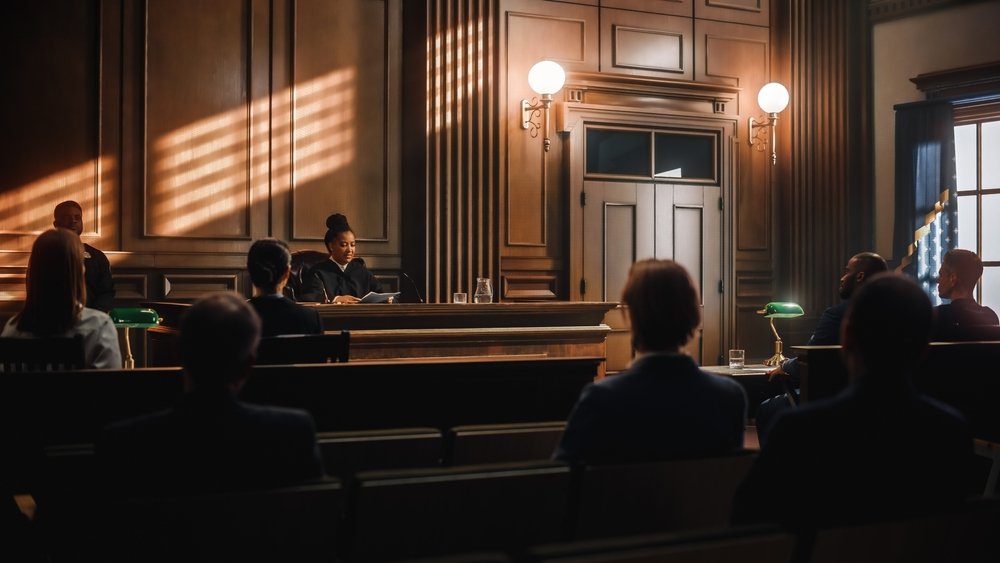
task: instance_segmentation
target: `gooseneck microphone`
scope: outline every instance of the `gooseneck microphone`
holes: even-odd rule
[[[419,303],[425,303],[420,293],[419,289],[417,285],[414,281],[405,271],[401,271],[401,275],[407,280],[409,281],[415,292]]]
[[[328,293],[326,289],[324,280],[323,280],[318,271],[314,271],[313,274],[320,282],[321,289],[323,294],[323,303],[326,304],[331,303]]]

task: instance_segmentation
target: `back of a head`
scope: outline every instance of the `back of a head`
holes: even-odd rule
[[[59,228],[45,231],[34,242],[28,264],[26,279],[26,297],[24,307],[18,317],[18,328],[38,335],[50,335],[63,333],[74,325],[86,298],[83,265],[83,244],[75,233],[66,229]]]
[[[206,296],[194,303],[181,319],[179,341],[181,361],[186,373],[197,387],[223,387],[235,382],[245,375],[248,367],[253,363],[261,332],[261,321],[256,313],[243,297],[231,292],[221,292]]]
[[[861,252],[852,257],[857,260],[857,271],[865,273],[866,277],[874,276],[879,273],[887,272],[889,270],[888,265],[884,258],[878,254],[873,252]]]
[[[324,238],[324,243],[329,243],[334,240],[341,233],[348,231],[353,232],[345,215],[338,213],[333,213],[326,220],[327,231]]]
[[[700,303],[698,292],[686,270],[675,261],[650,259],[634,263],[630,270],[628,280],[623,291],[622,300],[628,308],[628,317],[631,325],[633,346],[639,351],[664,351],[678,349],[686,343],[700,324]]]
[[[857,354],[863,362],[868,373],[883,376],[908,372],[917,364],[928,344],[933,317],[933,309],[928,297],[912,279],[901,274],[883,273],[873,277],[859,288],[853,299],[845,321],[843,341],[848,354]]]
[[[984,268],[981,260],[977,254],[968,250],[962,249],[954,249],[945,253],[942,264],[945,268],[956,274],[958,281],[958,285],[967,291],[972,291],[975,287],[982,275]]]
[[[248,251],[247,266],[253,285],[264,291],[273,292],[291,263],[291,254],[286,243],[278,239],[266,238],[254,242]]]

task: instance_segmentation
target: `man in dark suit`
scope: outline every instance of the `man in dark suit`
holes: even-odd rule
[[[734,509],[734,520],[740,523],[754,521],[778,522],[790,526],[819,526],[854,523],[869,519],[908,515],[958,504],[964,497],[964,477],[973,459],[972,436],[964,418],[951,408],[916,393],[909,378],[927,348],[933,313],[929,299],[913,280],[896,274],[881,274],[868,281],[854,296],[842,329],[842,347],[852,384],[837,396],[785,411],[778,416],[757,460],[737,494]]]
[[[262,336],[267,337],[289,334],[320,334],[324,331],[318,311],[298,304],[283,295],[283,289],[288,282],[291,271],[291,255],[286,243],[278,239],[266,238],[254,242],[248,252],[247,265],[254,289],[254,297],[249,301],[262,320]]]
[[[637,357],[626,371],[585,387],[570,416],[562,440],[553,456],[558,459],[592,464],[634,462],[720,454],[742,448],[745,428],[747,403],[743,387],[731,379],[700,370],[694,360],[682,350],[700,324],[700,299],[690,277],[681,265],[669,260],[645,260],[633,264],[623,295]]]
[[[316,445],[314,425],[310,414],[298,410],[251,405],[241,402],[236,395],[250,373],[260,335],[260,320],[243,298],[233,293],[217,293],[199,300],[187,312],[181,321],[180,350],[186,392],[174,407],[166,411],[117,423],[107,427],[97,447],[97,452],[112,491],[123,493],[151,490],[157,493],[209,491],[259,488],[291,484],[322,477],[323,469]]]
[[[981,259],[973,252],[962,249],[953,249],[944,255],[939,271],[938,292],[940,297],[951,300],[949,303],[940,305],[936,308],[936,318],[931,341],[948,341],[990,339],[988,334],[980,334],[980,327],[990,325],[995,326],[999,323],[997,314],[990,308],[977,304],[974,295],[975,287],[983,274],[983,265]]]
[[[839,281],[839,296],[843,301],[826,309],[821,316],[813,333],[806,345],[835,345],[840,343],[841,323],[851,303],[851,298],[858,288],[874,275],[888,271],[887,263],[881,256],[873,252],[862,252],[850,258]],[[792,406],[797,399],[799,380],[799,368],[797,359],[791,358],[770,373],[770,378],[787,377],[791,386],[795,388],[795,396],[790,398],[786,393],[762,401],[757,408],[755,420],[760,444],[766,442],[770,427],[778,413]]]
[[[84,243],[84,255],[85,281],[87,297],[86,307],[107,312],[114,306],[115,291],[109,261],[103,252],[88,244]],[[57,205],[54,210],[54,218],[53,225],[58,228],[63,228],[73,231],[79,236],[83,233],[82,208],[79,203],[69,200]]]

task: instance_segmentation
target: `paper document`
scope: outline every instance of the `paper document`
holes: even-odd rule
[[[391,299],[396,302],[401,292],[384,293],[370,292],[363,297],[362,296],[360,303],[383,303],[387,302]]]

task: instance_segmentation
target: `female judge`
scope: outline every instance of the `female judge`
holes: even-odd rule
[[[289,279],[291,268],[291,255],[286,242],[272,238],[266,238],[254,242],[248,251],[247,266],[254,288],[254,297],[248,300],[262,320],[262,336],[267,337],[289,334],[319,334],[323,332],[320,316],[316,310],[304,307],[284,296],[282,291]]]
[[[26,298],[22,309],[4,327],[0,336],[24,338],[67,337],[82,336],[84,348],[84,363],[86,368],[101,368],[120,369],[122,364],[117,331],[110,317],[102,311],[85,307],[86,293],[84,277],[83,244],[75,232],[61,228],[44,231],[35,241],[29,258],[26,279]]]
[[[302,296],[300,300],[342,304],[358,303],[368,292],[380,292],[380,287],[374,276],[366,267],[363,259],[355,256],[356,246],[356,238],[344,215],[336,213],[326,219],[327,230],[324,240],[329,253],[329,260],[323,261],[315,265],[303,275]]]

